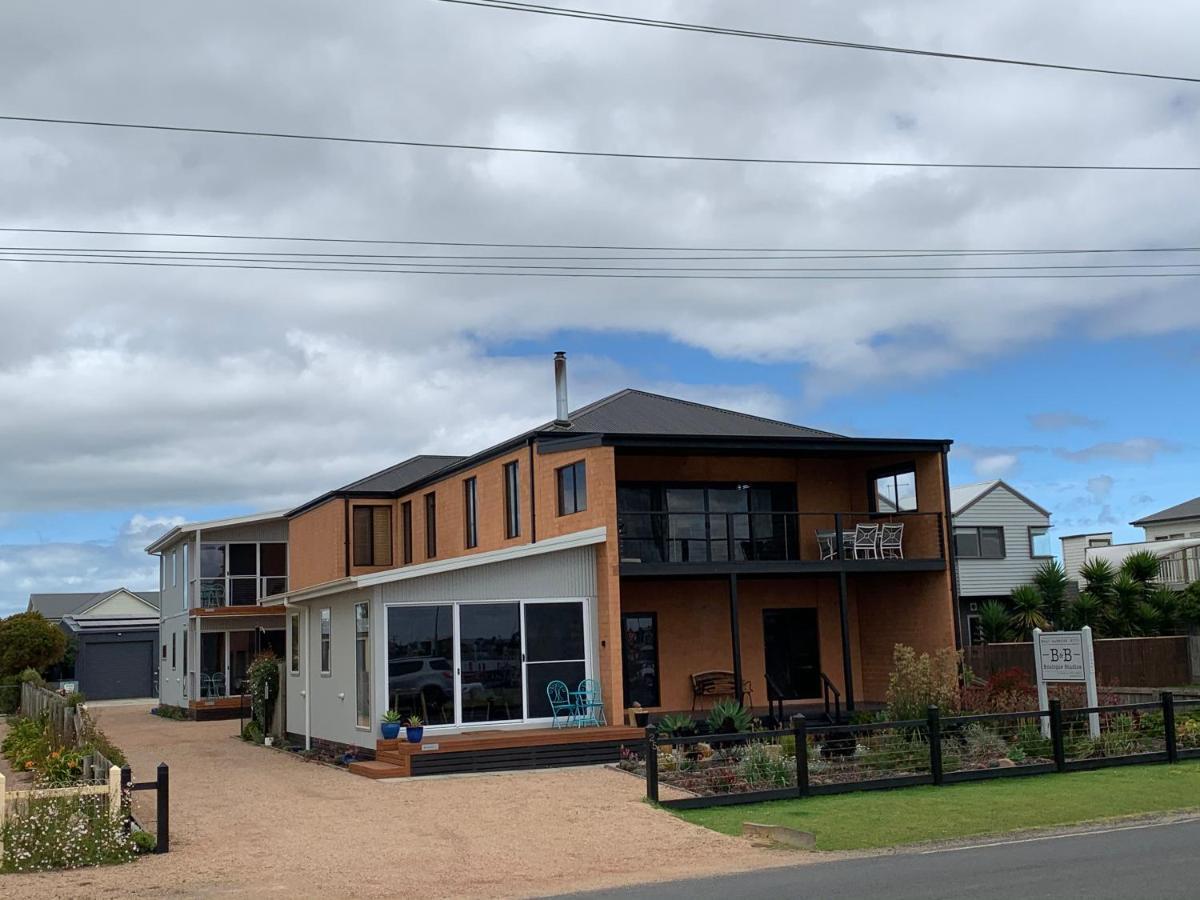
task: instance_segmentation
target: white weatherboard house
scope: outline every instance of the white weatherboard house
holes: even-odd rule
[[[953,487],[950,493],[959,595],[961,636],[964,645],[980,642],[978,623],[980,605],[988,599],[1006,599],[1014,588],[1030,582],[1039,567],[1054,556],[1049,535],[1050,513],[1003,481],[994,480]]]

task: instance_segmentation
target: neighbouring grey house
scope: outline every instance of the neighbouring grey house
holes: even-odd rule
[[[36,593],[29,596],[28,611],[38,612],[59,626],[75,644],[74,665],[61,672],[64,677],[78,682],[80,690],[91,700],[152,697],[155,692],[157,675],[156,654],[159,626],[158,591],[133,591],[122,587],[99,592],[71,593]]]
[[[1173,540],[1200,539],[1200,496],[1133,521],[1129,524],[1143,529],[1145,542]]]
[[[1144,529],[1143,541],[1114,544],[1112,531],[1072,535],[1061,538],[1065,571],[1070,582],[1081,583],[1080,570],[1086,562],[1097,559],[1106,561],[1114,567],[1119,567],[1127,556],[1139,552],[1150,552],[1159,558],[1159,582],[1177,589],[1200,580],[1200,496],[1132,521],[1130,525]]]
[[[242,707],[242,695],[248,669],[255,657],[268,650],[282,659],[285,645],[283,608],[263,608],[258,601],[286,592],[289,584],[288,525],[282,513],[269,512],[173,526],[146,549],[159,560],[161,602],[159,703],[184,710],[192,718],[238,718]]]
[[[961,638],[964,645],[981,642],[979,627],[979,608],[986,600],[1007,598],[1015,587],[1029,583],[1040,566],[1055,556],[1049,536],[1050,513],[1001,479],[952,487],[950,494],[959,594]]]

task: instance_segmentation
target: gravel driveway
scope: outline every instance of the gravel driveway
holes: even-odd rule
[[[0,894],[5,897],[122,896],[322,896],[521,897],[710,874],[804,861],[793,852],[765,849],[685,823],[642,802],[642,783],[629,775],[597,767],[504,774],[373,781],[239,741],[235,722],[175,722],[148,715],[149,706],[92,707],[101,726],[129,756],[136,780],[151,780],[158,761],[171,766],[172,852],[116,867],[41,874],[0,876]],[[153,792],[135,794],[140,814],[152,814]]]

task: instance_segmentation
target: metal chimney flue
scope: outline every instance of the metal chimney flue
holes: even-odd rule
[[[570,424],[568,413],[567,372],[566,353],[562,351],[556,351],[554,357],[554,364],[556,403],[556,424],[565,426]]]

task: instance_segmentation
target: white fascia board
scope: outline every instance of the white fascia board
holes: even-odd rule
[[[191,532],[249,524],[283,518],[287,510],[278,510],[223,519],[186,523],[174,527],[146,548],[146,553],[153,554],[169,545],[177,537],[185,532]]]
[[[268,608],[281,606],[290,607],[295,603],[339,593],[359,587],[356,578],[352,577],[324,583],[307,588],[275,595],[259,601],[258,606]]]
[[[353,578],[358,588],[412,579],[479,566],[526,558],[543,554],[603,543],[607,540],[607,526],[600,526],[595,528],[521,545],[448,559],[407,566]]]

